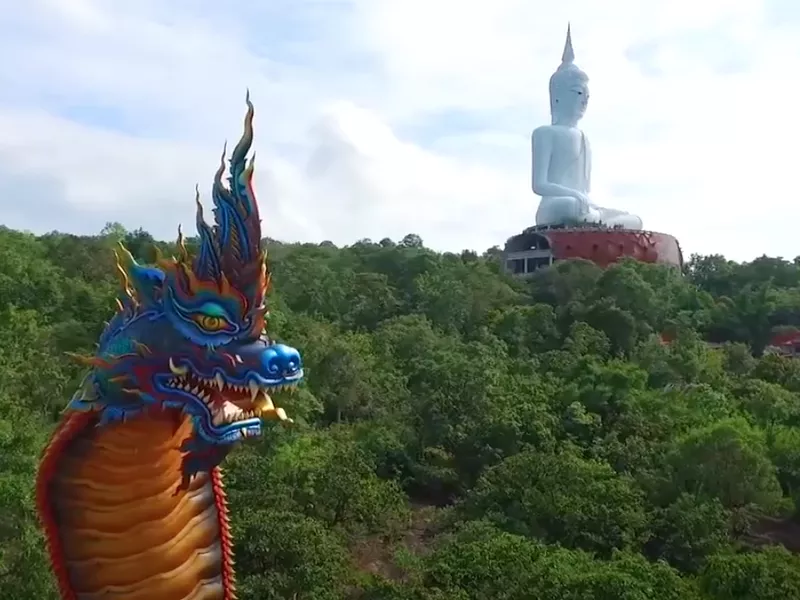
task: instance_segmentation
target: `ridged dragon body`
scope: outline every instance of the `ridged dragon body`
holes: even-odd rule
[[[198,250],[191,255],[179,230],[177,259],[158,256],[154,265],[140,265],[122,244],[117,253],[117,268],[121,283],[117,311],[102,334],[94,356],[76,357],[90,368],[44,452],[36,480],[36,502],[62,600],[235,600],[231,538],[220,464],[236,442],[260,434],[264,419],[287,420],[284,410],[275,406],[269,392],[297,385],[304,375],[299,351],[269,339],[265,331],[267,312],[265,301],[270,282],[258,210],[252,186],[253,162],[246,159],[252,142],[254,110],[248,96],[243,136],[230,155],[228,185],[224,185],[225,152],[213,183],[214,225],[206,224],[197,192]]]

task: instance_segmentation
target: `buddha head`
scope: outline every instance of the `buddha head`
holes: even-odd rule
[[[572,44],[570,27],[568,26],[566,41],[562,57],[562,63],[550,78],[549,87],[552,122],[553,124],[577,122],[584,116],[589,99],[588,76],[574,64],[574,52]]]

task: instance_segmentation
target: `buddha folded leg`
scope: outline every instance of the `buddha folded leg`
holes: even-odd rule
[[[590,204],[585,209],[575,197],[543,197],[539,204],[536,215],[536,224],[540,226],[548,226],[585,223],[595,223],[600,221],[600,213],[597,207]]]
[[[642,220],[638,216],[619,210],[600,207],[593,204],[585,205],[575,198],[565,196],[563,197],[543,197],[540,203],[536,215],[536,224],[542,226],[589,224],[595,224],[599,226],[614,227],[637,230],[642,229]]]
[[[602,208],[598,207],[599,217],[599,221],[609,227],[620,227],[626,229],[637,230],[641,230],[643,226],[643,222],[641,218],[635,215],[619,210]]]

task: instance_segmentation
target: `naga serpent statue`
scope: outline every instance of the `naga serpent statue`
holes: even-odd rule
[[[288,421],[284,410],[274,406],[270,392],[297,385],[304,378],[301,357],[296,349],[270,341],[265,332],[267,313],[265,299],[270,282],[258,210],[252,186],[253,161],[246,158],[252,142],[254,110],[248,95],[244,131],[230,158],[228,185],[222,184],[226,152],[213,182],[214,226],[206,224],[197,192],[198,250],[191,256],[178,229],[179,258],[166,259],[157,254],[155,266],[140,265],[122,244],[117,254],[117,268],[122,284],[117,311],[101,335],[95,356],[76,357],[90,368],[43,453],[36,482],[36,503],[62,600],[235,600],[231,536],[220,463],[238,441],[260,435],[264,420]]]

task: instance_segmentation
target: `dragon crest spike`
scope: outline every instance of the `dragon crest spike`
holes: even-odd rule
[[[222,187],[222,177],[225,171],[226,166],[225,162],[227,153],[227,139],[223,145],[223,149],[220,158],[219,166],[214,176],[213,183],[214,189],[218,186]]]
[[[87,367],[92,367],[102,363],[102,359],[95,356],[85,355],[77,353],[71,352],[65,352],[64,354],[71,359],[81,365]]]
[[[221,274],[221,264],[220,260],[221,248],[218,237],[215,232],[205,221],[203,213],[203,207],[198,195],[195,199],[196,205],[196,225],[200,241],[200,245],[197,256],[194,261],[193,269],[196,275],[202,279],[217,280]]]
[[[131,277],[128,269],[130,264],[126,265],[117,249],[114,250],[115,262],[115,270],[119,280],[122,294],[123,294],[126,302],[134,299],[134,293],[131,287]],[[118,306],[122,307],[122,302],[118,299]],[[120,244],[121,250],[125,250],[124,246]],[[129,256],[132,261],[133,259],[128,252],[127,260]]]
[[[229,174],[227,187],[223,182],[228,143],[224,147],[219,166],[214,177],[212,191],[214,227],[208,226],[202,218],[202,210],[198,202],[197,228],[200,239],[200,251],[193,265],[195,273],[201,278],[214,280],[221,283],[223,274],[230,285],[242,291],[248,299],[257,297],[263,284],[260,263],[262,251],[261,223],[252,183],[254,163],[252,157],[248,162],[247,155],[252,146],[254,109],[248,90],[246,97],[247,111],[244,119],[242,136],[231,152],[228,167]]]
[[[124,264],[127,270],[134,266],[138,266],[138,263],[123,242],[119,241],[117,245],[121,254],[124,259]]]
[[[185,237],[183,234],[181,225],[178,226],[178,234],[177,243],[179,254],[179,261],[188,264],[190,261],[190,257],[187,249],[185,243]],[[197,187],[198,191],[199,191],[199,186]]]

